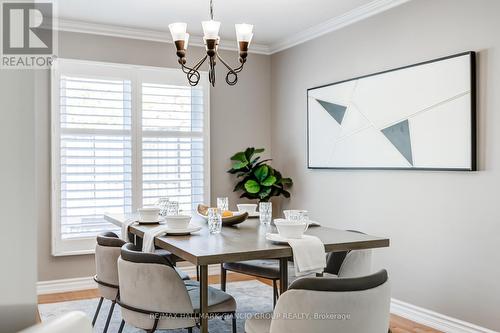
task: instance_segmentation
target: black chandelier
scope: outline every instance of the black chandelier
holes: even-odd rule
[[[208,58],[209,67],[208,78],[212,86],[215,86],[216,73],[215,72],[215,67],[217,59],[229,70],[226,76],[226,83],[232,86],[236,84],[238,79],[238,73],[242,71],[244,65],[247,59],[249,45],[253,36],[253,25],[247,24],[235,24],[239,55],[240,66],[236,68],[231,68],[220,56],[218,52],[218,48],[220,40],[219,34],[220,22],[214,21],[213,8],[213,1],[210,0],[210,20],[202,22],[204,35],[203,39],[206,49],[207,54],[203,57],[192,67],[187,66],[186,53],[188,45],[189,36],[186,23],[173,23],[169,25],[170,31],[177,50],[178,61],[191,86],[196,86],[200,79],[199,69]]]

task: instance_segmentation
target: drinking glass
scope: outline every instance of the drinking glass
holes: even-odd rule
[[[168,201],[166,205],[166,214],[167,216],[178,215],[179,213],[179,203],[176,201]]]
[[[261,202],[260,201],[259,206],[260,223],[266,225],[270,224],[272,219],[272,203],[270,202]]]
[[[162,197],[158,199],[158,201],[154,204],[160,208],[160,216],[164,216],[163,217],[167,215],[167,207],[169,202],[169,198],[165,197]]]
[[[228,197],[218,197],[217,200],[217,208],[222,211],[220,212],[228,211],[229,209],[229,204]]]
[[[216,234],[221,233],[222,227],[222,222],[221,211],[217,208],[209,208],[208,211],[208,223],[209,233],[212,234]]]

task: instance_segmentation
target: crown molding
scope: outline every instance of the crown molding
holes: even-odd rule
[[[173,44],[169,32],[165,31],[152,30],[120,26],[94,23],[58,18],[56,29],[60,31],[80,33],[108,36],[123,38],[135,39],[159,42],[169,43]],[[259,44],[252,43],[249,53],[270,55],[268,46]],[[221,41],[219,48],[221,49],[233,51],[238,51],[236,41]],[[194,46],[205,47],[201,36],[190,36],[189,45]]]
[[[270,45],[258,44],[252,43],[249,53],[269,55],[279,52],[337,30],[405,3],[412,0],[374,0],[367,4],[356,8],[344,14],[335,17],[327,21],[297,33],[290,37],[282,39],[277,42]],[[103,24],[64,19],[61,18],[57,20],[56,30],[62,31],[91,34],[124,38],[145,40],[158,42],[173,43],[168,32],[162,31]],[[237,51],[236,41],[229,41],[223,40],[219,47],[224,50]],[[205,47],[201,36],[191,36],[189,44],[194,46]]]
[[[314,39],[331,32],[342,28],[395,7],[411,1],[412,0],[375,0],[367,4],[356,8],[344,14],[335,17],[329,20],[297,33],[290,37],[285,38],[271,45],[270,46],[270,53],[273,54]]]

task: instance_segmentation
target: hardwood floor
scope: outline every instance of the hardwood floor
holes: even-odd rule
[[[97,289],[88,290],[69,292],[52,294],[42,295],[38,295],[38,304],[44,304],[62,302],[67,301],[97,298],[99,297],[99,293]],[[441,332],[416,323],[401,317],[391,314],[391,321],[390,326],[392,333],[441,333]],[[252,277],[235,273],[228,273],[227,282],[244,281],[256,279]],[[214,284],[219,283],[219,276],[213,275],[209,277],[209,283]],[[258,278],[258,280],[269,285],[272,285],[272,281]]]

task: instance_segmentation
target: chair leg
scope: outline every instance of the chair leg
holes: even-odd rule
[[[154,333],[156,331],[159,320],[160,319],[155,319],[154,322],[153,328],[150,330],[146,332],[150,333]]]
[[[221,266],[221,274],[220,272],[221,278],[221,290],[225,292],[226,290],[227,271],[226,268],[225,270],[222,263]]]
[[[102,305],[103,301],[103,297],[100,297],[100,298],[95,314],[93,318],[92,325],[93,326],[94,326],[96,321]]]
[[[237,329],[236,314],[233,314],[232,317],[232,333],[237,333]]]
[[[122,333],[125,323],[126,322],[122,319],[118,332],[118,333]]]
[[[278,291],[277,280],[273,280],[273,310],[276,305],[278,297]]]
[[[113,301],[112,302],[108,315],[105,326],[103,332],[103,333],[107,333],[107,332],[111,319],[113,313],[114,307],[116,303],[117,302]]]

